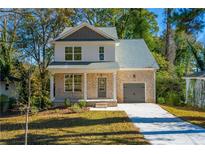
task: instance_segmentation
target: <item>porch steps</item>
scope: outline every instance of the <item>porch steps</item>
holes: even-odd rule
[[[96,103],[95,106],[97,108],[107,108],[108,107],[108,103],[104,102],[98,102],[100,103]]]

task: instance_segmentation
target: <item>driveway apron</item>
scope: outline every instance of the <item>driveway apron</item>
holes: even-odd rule
[[[205,145],[205,129],[182,120],[182,119],[176,117],[166,111],[159,106],[160,105],[149,103],[134,103],[130,104],[118,104],[118,108],[125,111],[136,127],[140,128],[140,131],[144,136],[151,144],[158,145],[195,145],[199,144],[201,145]]]

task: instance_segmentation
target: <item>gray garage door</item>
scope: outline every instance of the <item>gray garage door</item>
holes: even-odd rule
[[[124,101],[126,103],[141,103],[145,102],[145,84],[143,83],[127,83],[123,85]]]

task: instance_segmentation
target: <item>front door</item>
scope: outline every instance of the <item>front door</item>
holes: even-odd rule
[[[106,78],[98,78],[98,97],[101,98],[105,98],[106,96]]]

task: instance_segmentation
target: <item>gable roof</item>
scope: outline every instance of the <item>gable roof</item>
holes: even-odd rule
[[[157,63],[152,55],[145,42],[143,39],[134,39],[132,40],[119,40],[119,45],[116,45],[116,60],[119,64],[119,67],[122,68],[151,68],[158,69],[159,67]]]
[[[117,34],[116,28],[114,27],[95,27],[86,23],[82,23],[81,25],[74,27],[66,27],[60,35],[59,33],[59,36],[53,40],[56,41],[61,40],[70,35],[76,32],[82,28],[86,27],[102,36],[108,39],[112,40],[116,40],[118,39]]]

